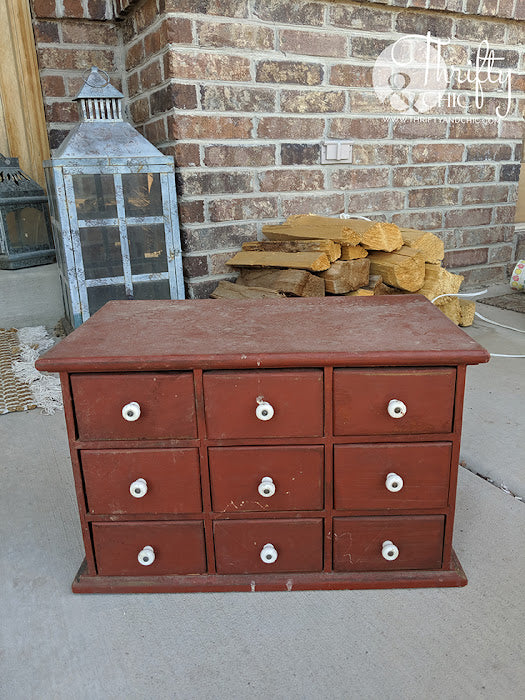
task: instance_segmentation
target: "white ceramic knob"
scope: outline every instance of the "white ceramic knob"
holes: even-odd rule
[[[267,564],[273,563],[277,560],[278,554],[277,549],[276,551],[275,547],[270,543],[265,544],[260,553],[260,557],[263,562]]]
[[[397,399],[390,399],[387,410],[389,415],[393,418],[402,418],[406,414],[407,408],[405,404],[401,401]]]
[[[147,545],[139,552],[138,556],[138,560],[141,565],[145,566],[149,566],[154,562],[155,558],[155,552],[151,546]]]
[[[147,483],[144,478],[140,478],[131,483],[129,490],[132,496],[136,498],[141,498],[145,496],[148,490]]]
[[[263,421],[267,421],[271,419],[274,415],[274,409],[271,404],[265,401],[264,399],[258,398],[257,401],[256,416],[259,420]]]
[[[274,483],[271,477],[264,476],[262,479],[258,487],[258,491],[261,496],[266,497],[270,497],[275,494],[276,488]]]
[[[385,560],[390,561],[396,560],[399,554],[399,550],[397,546],[393,544],[390,540],[388,540],[383,542],[382,547],[382,555]]]
[[[392,492],[396,492],[400,491],[403,487],[404,482],[400,476],[395,473],[388,473],[385,481],[385,485],[388,490]]]
[[[140,405],[136,402],[131,402],[127,404],[122,408],[122,415],[125,420],[131,422],[136,421],[140,417],[141,413]]]

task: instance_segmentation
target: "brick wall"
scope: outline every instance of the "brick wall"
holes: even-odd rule
[[[260,237],[262,224],[279,222],[292,213],[376,215],[403,225],[439,231],[447,246],[446,265],[464,274],[470,286],[506,280],[517,250],[513,221],[523,133],[523,101],[518,99],[525,87],[525,23],[504,19],[525,9],[524,0],[377,0],[373,3],[267,0],[119,0],[120,5],[106,4],[104,17],[111,17],[110,9],[125,10],[118,21],[103,18],[85,19],[86,1],[79,2],[84,14],[62,20],[56,10],[68,0],[47,1],[56,13],[34,20],[52,145],[56,145],[73,120],[69,103],[82,67],[96,62],[116,77],[121,76],[133,123],[164,152],[175,155],[188,295],[207,296],[220,278],[232,275],[224,263],[242,241]],[[504,119],[493,118],[497,107],[507,108],[503,91],[493,90],[486,95],[481,110],[475,107],[472,84],[453,82],[449,93],[467,101],[466,107],[444,105],[431,111],[431,119],[415,120],[380,103],[372,87],[372,69],[380,51],[405,34],[427,33],[452,41],[442,52],[448,66],[465,67],[484,38],[512,75],[512,112]],[[320,142],[344,138],[354,142],[352,165],[320,165]]]

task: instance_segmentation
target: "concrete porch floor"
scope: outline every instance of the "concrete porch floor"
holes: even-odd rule
[[[365,591],[135,595],[73,595],[69,587],[83,556],[63,415],[46,416],[37,411],[1,416],[0,562],[2,611],[0,669],[0,698],[69,700],[146,699],[245,700],[249,698],[296,700],[326,698],[366,700],[479,699],[517,700],[525,695],[523,611],[525,504],[472,472],[487,476],[525,499],[524,438],[525,359],[493,358],[488,365],[468,368],[462,459],[467,468],[460,469],[454,546],[470,581],[466,588]],[[525,354],[525,335],[477,322],[468,332],[492,352]],[[479,305],[481,314],[525,330],[525,316]]]

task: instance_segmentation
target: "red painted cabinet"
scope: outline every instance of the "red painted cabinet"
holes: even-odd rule
[[[61,372],[70,447],[86,558],[73,583],[74,592],[131,592],[240,591],[465,585],[466,578],[452,548],[455,498],[466,365],[487,361],[489,355],[423,297],[407,295],[363,298],[285,299],[242,302],[211,300],[147,302],[110,302],[36,363],[39,369]]]

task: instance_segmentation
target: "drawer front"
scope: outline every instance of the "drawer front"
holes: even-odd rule
[[[441,569],[444,528],[444,516],[437,516],[394,516],[334,518],[333,568],[337,571],[361,571],[413,569]],[[398,550],[397,558],[388,558],[393,549],[388,543],[392,543]]]
[[[193,379],[191,372],[180,373],[148,373],[71,375],[71,383],[79,437],[84,440],[124,440],[182,438],[193,438],[197,436]],[[123,416],[123,407],[135,403],[139,405],[139,415],[135,420],[126,420]]]
[[[101,450],[81,450],[81,461],[89,512],[95,514],[121,514],[194,513],[202,511],[198,449]]]
[[[322,570],[322,519],[310,519],[294,520],[284,519],[282,520],[255,520],[215,521],[214,526],[215,549],[217,572],[226,574],[233,573],[264,573],[318,571]],[[261,552],[265,559],[265,563],[261,558]]]
[[[212,371],[204,373],[204,390],[207,431],[210,438],[316,437],[323,435],[323,374],[321,370],[277,370],[248,371]],[[264,406],[260,407],[257,400],[271,404],[264,415]]]
[[[408,369],[374,369],[368,370],[338,369],[334,370],[334,434],[339,435],[379,435],[435,433],[450,433],[452,429],[456,372],[450,368]],[[388,410],[390,401],[400,400],[406,407],[406,412],[400,417],[391,417]]]
[[[194,522],[160,523],[143,522],[123,523],[93,523],[92,528],[97,570],[99,575],[118,576],[150,576],[169,574],[197,574],[206,572],[206,563],[203,524],[199,520]],[[153,548],[154,559],[151,564],[151,551],[145,547]],[[142,561],[146,560],[147,565],[138,562],[142,552]]]
[[[373,445],[335,445],[334,450],[334,508],[339,509],[362,509],[366,510],[383,509],[421,508],[444,507],[448,502],[448,497],[452,444],[443,442],[442,443],[404,443]]]
[[[322,446],[259,446],[255,447],[209,448],[210,475],[213,509],[220,512],[251,511],[316,510],[323,508],[323,461],[324,451]]]

